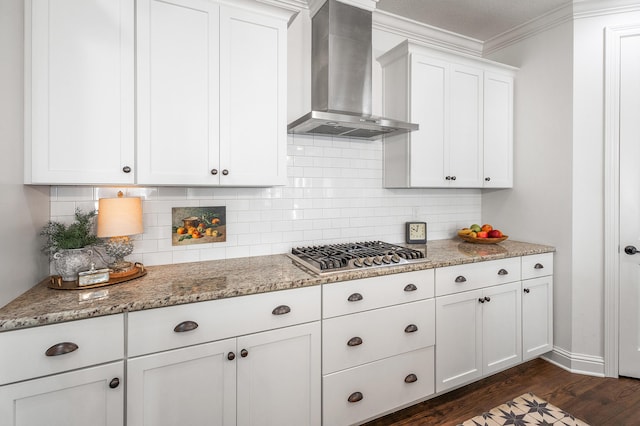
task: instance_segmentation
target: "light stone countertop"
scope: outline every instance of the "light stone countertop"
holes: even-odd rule
[[[426,257],[424,261],[399,266],[358,270],[320,276],[299,266],[285,254],[146,267],[147,275],[139,279],[110,286],[81,290],[58,290],[47,288],[45,281],[38,284],[0,309],[0,331],[16,329],[140,310],[309,286],[362,278],[506,258],[551,252],[555,251],[554,247],[507,240],[501,243],[492,245],[467,243],[457,239],[429,241],[426,245],[411,245],[415,249],[426,250]],[[104,295],[100,299],[82,300],[91,293]]]

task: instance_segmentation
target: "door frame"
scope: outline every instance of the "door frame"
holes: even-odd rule
[[[619,108],[620,92],[620,49],[621,41],[624,37],[640,35],[640,24],[605,27],[604,108],[604,142],[605,146],[604,159],[604,302],[604,372],[607,377],[619,377],[619,322],[620,266],[620,234],[619,207],[620,203],[619,136],[619,124],[620,112]]]

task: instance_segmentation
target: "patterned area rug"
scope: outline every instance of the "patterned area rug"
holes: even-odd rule
[[[503,426],[507,425],[522,426],[545,426],[549,425],[560,426],[589,426],[588,424],[576,418],[570,414],[538,397],[531,393],[526,393],[491,410],[464,422],[457,426]]]

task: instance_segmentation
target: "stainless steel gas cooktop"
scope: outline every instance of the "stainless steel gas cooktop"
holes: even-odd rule
[[[293,248],[289,256],[300,264],[319,274],[333,273],[359,269],[379,267],[387,267],[419,261],[425,261],[425,252],[380,241],[365,241],[367,242],[345,243]]]

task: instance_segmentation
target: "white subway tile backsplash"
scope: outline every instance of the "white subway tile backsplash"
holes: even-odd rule
[[[282,253],[287,252],[294,246],[350,241],[381,240],[396,243],[404,241],[404,222],[411,220],[428,221],[428,239],[452,238],[456,229],[480,220],[481,190],[465,189],[386,189],[382,187],[382,141],[365,142],[324,137],[289,136],[287,150],[288,186],[264,188],[140,187],[51,187],[51,219],[71,221],[76,208],[96,206],[99,198],[116,196],[119,190],[130,196],[140,196],[143,200],[145,233],[134,241],[135,251],[129,258],[149,266],[154,265]],[[227,242],[186,246],[171,246],[172,207],[226,206]]]

